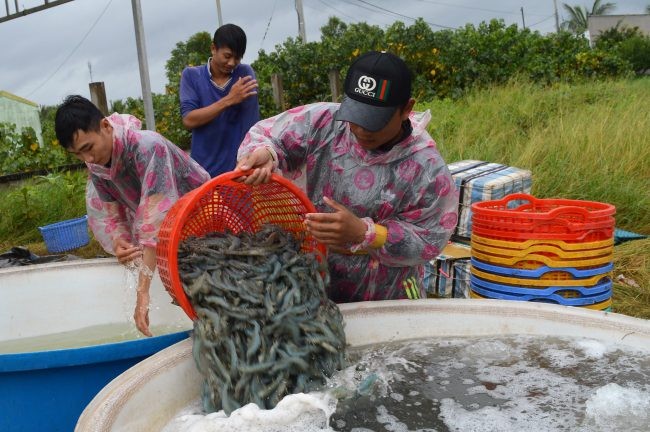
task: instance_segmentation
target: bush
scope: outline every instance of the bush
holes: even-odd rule
[[[43,146],[39,145],[35,132],[31,127],[17,131],[15,125],[6,123],[0,123],[0,175],[4,175],[43,169],[52,169],[58,166],[72,163],[75,159],[59,145],[57,139],[51,140],[49,136],[49,129],[53,129],[53,123],[44,125]]]

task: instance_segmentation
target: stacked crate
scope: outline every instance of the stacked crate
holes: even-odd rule
[[[464,160],[449,164],[448,168],[454,180],[455,185],[459,193],[458,223],[453,238],[456,241],[468,243],[472,232],[472,204],[483,201],[499,199],[513,193],[530,193],[532,185],[532,175],[530,171],[501,164],[474,160]]]
[[[615,222],[615,207],[609,204],[589,201],[558,199],[537,199],[529,194],[511,194],[500,200],[486,201],[473,204],[471,251],[470,297],[546,302],[610,311],[612,302],[612,262]]]
[[[425,264],[425,286],[429,297],[440,297],[469,298],[470,272],[470,259],[469,247],[471,231],[472,215],[471,205],[477,202],[502,198],[509,194],[519,192],[530,192],[532,181],[531,171],[496,163],[474,160],[463,160],[448,164],[448,168],[454,180],[455,185],[459,193],[459,221],[452,237],[452,241],[439,256]],[[467,246],[467,254],[458,251]],[[455,249],[453,253],[449,249]]]

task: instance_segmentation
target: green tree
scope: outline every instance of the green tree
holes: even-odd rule
[[[574,6],[571,6],[564,3],[563,6],[566,11],[569,15],[569,19],[564,21],[562,24],[562,28],[578,35],[583,34],[587,29],[588,25],[588,16],[593,15],[604,15],[614,9],[616,5],[615,3],[607,3],[601,4],[601,0],[595,0],[590,11],[589,11],[584,7],[578,5]]]
[[[596,40],[595,48],[614,53],[624,60],[630,63],[632,69],[639,75],[645,74],[650,68],[650,36],[646,36],[640,31],[638,27],[622,27],[619,25],[601,32]]]
[[[178,89],[180,82],[181,74],[184,68],[188,66],[195,66],[206,63],[210,55],[210,49],[212,41],[211,35],[207,32],[198,32],[190,37],[186,42],[178,42],[172,51],[170,59],[165,63],[166,75],[168,80],[167,89],[167,93],[178,93]]]

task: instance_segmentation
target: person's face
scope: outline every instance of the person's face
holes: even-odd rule
[[[100,127],[99,131],[87,131],[79,130],[75,133],[72,144],[67,150],[82,161],[89,163],[101,165],[107,165],[110,161],[112,156],[113,140],[113,128],[105,117],[100,123]]]
[[[407,119],[415,102],[414,98],[410,100],[403,108],[397,109],[393,116],[383,129],[375,132],[371,132],[356,124],[349,122],[350,129],[352,133],[356,138],[360,146],[367,150],[374,150],[383,145],[388,143],[399,136],[401,132],[402,123]]]
[[[231,49],[227,47],[216,48],[216,47],[213,43],[211,47],[212,56],[211,65],[212,73],[222,76],[229,76],[235,67],[240,64],[241,58],[236,57]]]

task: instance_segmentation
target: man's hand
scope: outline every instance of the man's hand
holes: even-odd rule
[[[250,76],[244,77],[239,77],[236,83],[234,83],[228,95],[231,100],[232,104],[238,104],[242,102],[246,99],[257,94],[257,81]]]
[[[137,293],[137,297],[135,309],[134,314],[134,318],[136,326],[141,333],[149,337],[153,336],[149,329],[149,306],[150,300],[149,289],[148,285],[145,290],[140,286],[138,286]]]
[[[260,147],[242,158],[237,165],[236,170],[245,171],[253,169],[252,173],[246,176],[242,176],[235,179],[248,185],[257,185],[263,183],[267,183],[270,181],[274,165],[271,150],[266,147]]]
[[[126,264],[138,258],[142,257],[142,249],[121,238],[113,240],[113,249],[117,258],[119,263]]]
[[[308,232],[312,234],[316,240],[335,250],[347,249],[350,244],[357,244],[363,242],[367,228],[366,224],[344,206],[324,196],[325,203],[336,211],[332,213],[307,213],[305,223]]]

